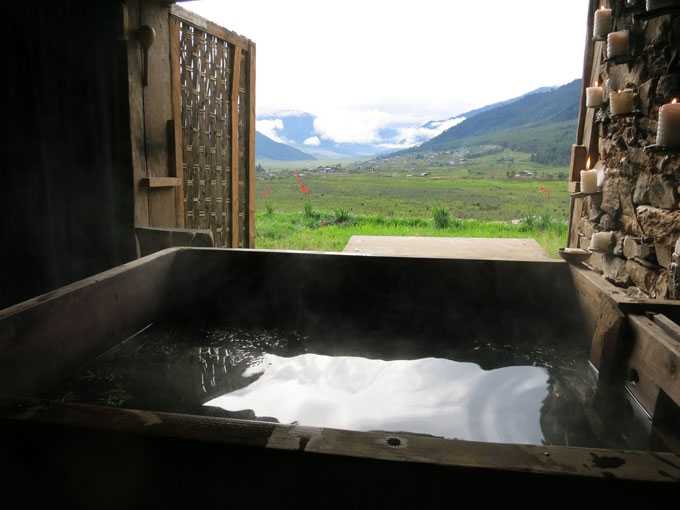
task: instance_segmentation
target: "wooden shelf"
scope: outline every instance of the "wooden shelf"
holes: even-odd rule
[[[674,154],[680,154],[680,148],[674,148],[666,146],[656,145],[658,144],[653,144],[644,147],[644,151],[653,153]]]
[[[608,116],[612,119],[638,118],[644,116],[643,112],[637,111],[633,111],[633,112],[625,114],[611,114]]]
[[[149,177],[143,178],[140,182],[141,186],[149,188],[174,188],[181,187],[181,180],[176,177]]]
[[[570,193],[571,198],[584,198],[589,196],[602,195],[602,191],[596,191],[598,192],[588,193],[578,192],[574,193]]]
[[[603,61],[603,64],[607,65],[611,64],[612,65],[619,65],[623,64],[632,63],[635,61],[635,56],[626,56],[614,57],[610,59],[606,57]]]

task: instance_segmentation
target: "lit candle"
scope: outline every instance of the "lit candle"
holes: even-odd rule
[[[604,252],[608,252],[612,244],[613,236],[613,232],[599,232],[592,235],[589,247],[590,251]]]
[[[587,87],[586,92],[586,106],[589,108],[595,108],[599,107],[603,104],[604,98],[604,88],[599,86],[597,81],[594,87]]]
[[[625,90],[613,91],[610,94],[610,106],[612,115],[624,115],[632,113],[634,109],[635,92],[631,89],[623,89]]]
[[[608,34],[607,39],[607,58],[610,59],[620,57],[628,56],[630,52],[630,35],[629,31],[625,30],[623,31],[613,32]]]
[[[657,145],[673,148],[680,148],[680,105],[675,98],[671,103],[662,106],[659,111],[659,115],[657,131]]]
[[[605,39],[612,29],[612,22],[613,18],[611,9],[602,7],[594,13],[594,31],[593,35],[595,39],[600,40]]]
[[[668,7],[680,7],[680,1],[676,0],[647,0],[646,5],[646,11],[652,11]]]
[[[589,157],[586,164],[586,169],[580,172],[580,191],[583,193],[596,193],[598,190],[597,184],[598,180],[597,175],[598,173],[596,169],[590,170],[591,159]]]

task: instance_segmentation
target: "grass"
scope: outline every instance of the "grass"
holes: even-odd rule
[[[529,154],[497,148],[496,152],[473,157],[450,153],[433,154],[418,158],[407,156],[386,160],[371,160],[353,164],[345,162],[338,173],[324,173],[315,170],[320,162],[306,162],[300,166],[292,162],[266,167],[266,174],[258,176],[257,188],[258,199],[267,208],[257,214],[257,247],[264,248],[333,251],[342,250],[352,235],[487,237],[535,238],[552,256],[557,256],[557,250],[565,244],[569,200],[564,167],[544,165],[531,161]],[[510,177],[521,171],[533,173],[534,177],[529,179]],[[310,192],[302,194],[297,179],[301,179]]]
[[[312,225],[302,212],[295,213],[277,212],[271,215],[259,213],[257,217],[257,235],[256,244],[258,248],[301,250],[341,251],[347,243],[352,235],[430,236],[471,237],[533,238],[552,256],[557,256],[557,250],[564,245],[567,231],[566,223],[544,216],[537,220],[528,218],[516,223],[470,219],[453,221],[446,228],[437,228],[434,219],[387,217],[376,215],[361,215],[352,217],[352,222],[337,222],[337,213],[317,212],[318,220]]]

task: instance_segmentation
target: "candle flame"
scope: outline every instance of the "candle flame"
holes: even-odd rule
[[[671,103],[672,104],[677,104],[678,100],[677,98],[674,98]]]
[[[586,165],[586,170],[589,170],[591,165],[591,159],[592,158],[588,157]]]
[[[599,81],[596,80],[595,85],[595,87],[599,87]]]

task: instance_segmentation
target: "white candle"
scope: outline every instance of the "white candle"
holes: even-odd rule
[[[659,111],[659,116],[657,130],[657,145],[674,148],[680,148],[680,105],[675,98],[671,103],[662,106]]]
[[[647,0],[646,5],[646,11],[652,11],[667,7],[680,7],[680,2],[677,0]]]
[[[604,252],[608,252],[611,246],[613,238],[613,232],[599,232],[592,235],[589,247],[590,251]]]
[[[602,7],[594,13],[594,30],[593,35],[596,40],[604,40],[611,31],[613,18],[611,9]]]
[[[604,91],[603,87],[598,86],[598,82],[592,87],[587,87],[586,92],[586,106],[589,108],[595,108],[599,107],[603,104],[604,98]]]
[[[580,181],[580,191],[583,193],[595,193],[598,191],[597,184],[597,170],[593,169],[594,170],[582,170],[580,173],[581,180]]]
[[[630,52],[630,35],[629,31],[625,30],[623,31],[613,32],[608,34],[607,39],[607,58],[610,59],[620,57],[628,56]]]
[[[632,113],[634,109],[635,92],[631,89],[623,89],[625,90],[613,91],[610,94],[610,107],[612,115],[623,115]]]

